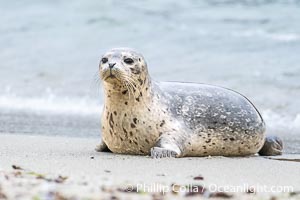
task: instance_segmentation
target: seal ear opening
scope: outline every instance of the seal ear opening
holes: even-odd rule
[[[271,156],[282,155],[283,147],[283,143],[281,139],[279,137],[275,136],[267,136],[265,142],[263,146],[258,153],[261,156]]]

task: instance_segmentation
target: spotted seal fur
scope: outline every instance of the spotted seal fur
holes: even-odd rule
[[[251,102],[244,96],[230,89],[204,84],[172,82],[154,82],[149,75],[146,62],[141,54],[131,49],[125,48],[116,48],[105,53],[100,61],[99,70],[100,77],[103,83],[105,99],[104,107],[101,119],[102,129],[102,143],[97,147],[97,151],[111,151],[115,153],[141,155],[150,155],[155,158],[166,157],[205,156],[245,156],[258,153],[262,155],[278,155],[282,153],[282,142],[278,137],[265,139],[265,123],[261,115]]]

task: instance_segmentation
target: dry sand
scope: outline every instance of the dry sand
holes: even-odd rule
[[[257,156],[242,158],[210,157],[200,158],[181,158],[153,159],[149,157],[138,156],[118,155],[110,153],[95,153],[94,148],[99,141],[95,139],[14,135],[0,135],[0,198],[13,199],[121,199],[183,199],[189,193],[194,198],[206,198],[210,196],[220,196],[224,198],[228,198],[233,195],[232,199],[288,199],[300,199],[300,155],[285,155],[277,157],[266,158]],[[268,190],[279,191],[285,189],[285,193],[261,192],[257,190],[270,191]],[[256,194],[247,194],[248,188],[256,190]],[[127,192],[123,191],[128,187],[139,191]],[[226,189],[225,193],[212,191],[216,189],[222,190]],[[12,169],[12,165],[23,169]],[[204,186],[206,192],[199,191]],[[170,192],[173,190],[180,191],[179,193]],[[161,191],[166,191],[166,195],[162,195]]]

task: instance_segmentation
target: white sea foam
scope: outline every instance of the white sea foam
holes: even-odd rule
[[[266,122],[267,128],[267,133],[273,134],[276,135],[298,134],[300,134],[300,113],[293,117],[291,116],[281,115],[271,110],[264,110],[266,111],[262,112],[263,117]]]
[[[300,35],[298,34],[292,33],[274,32],[268,32],[264,30],[258,29],[256,30],[247,30],[239,32],[233,32],[232,34],[233,36],[242,37],[259,37],[274,40],[286,42],[295,41],[300,40]]]
[[[5,96],[0,96],[0,109],[10,110],[29,111],[37,113],[56,114],[73,114],[86,115],[99,114],[101,113],[102,105],[98,102],[92,100],[88,98],[70,98],[66,97],[62,98],[58,98],[53,95],[41,98],[42,97],[19,97],[11,95]]]

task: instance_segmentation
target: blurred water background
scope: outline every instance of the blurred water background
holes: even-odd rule
[[[132,0],[128,1],[118,0],[72,0],[44,0],[8,1],[0,0],[0,133],[84,137],[100,137],[100,117],[102,105],[102,96],[101,85],[95,80],[101,55],[110,48],[124,46],[135,48],[144,54],[152,77],[158,81],[183,81],[207,83],[232,88],[247,96],[263,114],[268,127],[268,133],[279,135],[285,140],[287,153],[300,153],[300,0],[294,0],[204,0],[200,1],[192,0],[179,1],[171,0]]]

